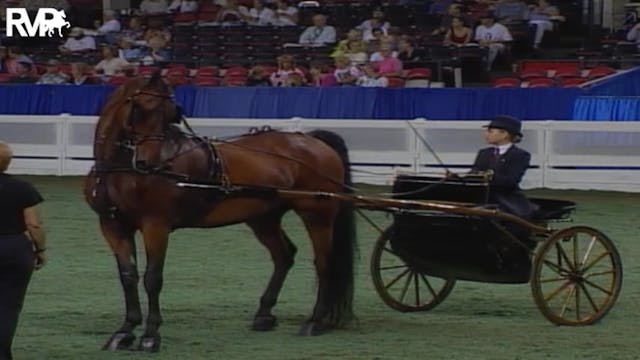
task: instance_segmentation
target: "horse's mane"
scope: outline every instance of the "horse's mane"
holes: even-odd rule
[[[110,147],[112,147],[121,128],[123,123],[123,116],[128,116],[123,111],[125,103],[135,91],[143,87],[146,80],[143,78],[134,78],[117,88],[109,97],[101,112],[96,127],[94,139],[94,157],[98,160],[106,160],[112,155]]]

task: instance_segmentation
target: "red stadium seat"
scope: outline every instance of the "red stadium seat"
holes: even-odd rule
[[[148,77],[152,76],[155,71],[159,70],[159,68],[151,66],[140,66],[138,69],[138,75],[143,76],[148,76]]]
[[[588,74],[588,78],[590,79],[594,79],[603,77],[611,75],[616,73],[616,70],[607,66],[599,66],[590,70]]]
[[[217,67],[213,66],[204,66],[206,67],[201,67],[197,69],[196,70],[196,76],[198,76],[217,77],[219,74],[219,70]]]
[[[406,73],[406,78],[409,79],[430,79],[432,74],[431,69],[427,68],[412,68],[414,69],[409,69]]]
[[[555,83],[553,79],[542,77],[540,78],[533,78],[528,80],[528,87],[531,88],[543,88],[554,87]]]
[[[230,77],[246,77],[249,71],[245,68],[240,66],[235,66],[233,67],[229,67],[225,72],[225,76]]]
[[[106,82],[106,84],[113,85],[121,85],[125,83],[125,82],[129,80],[129,78],[125,76],[110,76]]]
[[[574,78],[579,77],[579,72],[573,69],[560,69],[558,70],[557,70],[554,76],[556,78]]]
[[[241,86],[245,86],[247,81],[247,80],[246,76],[228,76],[224,78],[224,82],[225,86],[236,87]]]
[[[391,88],[403,88],[405,85],[405,81],[403,78],[395,77],[388,77],[388,87]]]
[[[546,77],[547,75],[545,71],[537,70],[522,70],[518,75],[520,79],[525,80],[533,78],[537,78]]]
[[[577,87],[583,84],[588,81],[587,79],[579,77],[575,77],[571,78],[567,77],[568,78],[564,78],[560,79],[560,81],[559,86],[564,87]]]
[[[496,88],[507,88],[520,87],[521,85],[521,80],[517,78],[511,77],[505,77],[503,78],[498,78],[494,80],[493,87]]]
[[[212,86],[210,87],[220,86],[221,83],[219,78],[218,77],[210,76],[205,76],[199,75],[194,78],[193,83],[194,85],[199,86]]]
[[[0,83],[6,83],[10,80],[11,76],[10,74],[4,73],[0,73]]]

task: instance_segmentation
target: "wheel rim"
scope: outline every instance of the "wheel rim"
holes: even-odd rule
[[[594,323],[604,317],[613,306],[618,298],[622,281],[622,269],[620,257],[613,243],[602,233],[594,229],[586,227],[575,227],[558,231],[548,239],[537,253],[534,265],[534,276],[531,283],[535,302],[539,309],[551,321],[560,325],[586,325]]]
[[[416,311],[424,311],[434,308],[448,296],[455,284],[455,279],[444,279],[427,275],[406,264],[402,259],[392,248],[389,240],[392,233],[392,228],[388,228],[379,238],[373,251],[371,263],[371,272],[376,291],[387,305],[397,310],[405,312]]]

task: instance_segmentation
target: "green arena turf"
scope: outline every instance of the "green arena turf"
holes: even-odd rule
[[[535,190],[528,194],[576,201],[580,204],[574,222],[598,228],[612,238],[622,256],[624,271],[623,290],[616,306],[599,324],[585,327],[558,327],[547,321],[535,306],[529,285],[504,285],[458,282],[451,295],[439,306],[429,312],[408,314],[397,312],[386,306],[375,292],[369,272],[369,259],[377,232],[361,218],[358,225],[360,250],[357,266],[355,309],[358,320],[350,328],[311,338],[296,336],[299,326],[311,311],[315,298],[315,281],[309,244],[299,220],[289,214],[285,220],[285,230],[300,249],[274,312],[280,324],[273,332],[259,333],[248,330],[251,319],[272,268],[268,254],[244,225],[205,230],[179,230],[171,236],[161,298],[164,320],[160,353],[151,355],[134,352],[109,353],[98,350],[123,320],[123,298],[114,259],[98,230],[96,217],[81,198],[81,178],[27,177],[45,196],[44,215],[49,236],[50,262],[43,270],[34,274],[29,290],[14,344],[14,355],[18,360],[45,359],[267,359],[549,359],[638,359],[640,349],[637,344],[640,267],[640,195],[615,192]],[[367,212],[379,225],[386,226],[391,221],[384,213]],[[140,265],[144,266],[143,251],[139,240]],[[368,192],[382,190],[371,186],[362,186]]]

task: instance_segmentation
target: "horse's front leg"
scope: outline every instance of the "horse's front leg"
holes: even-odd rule
[[[100,218],[101,229],[105,238],[114,253],[118,267],[121,284],[124,292],[126,311],[125,319],[123,324],[110,338],[103,348],[105,350],[116,350],[129,348],[135,340],[134,330],[142,321],[142,316],[137,285],[138,286],[139,277],[136,262],[136,253],[134,235],[136,230],[132,227],[112,219]]]
[[[169,232],[169,227],[165,222],[159,221],[150,221],[143,224],[142,229],[147,260],[147,264],[144,279],[144,283],[148,298],[148,313],[145,332],[140,340],[139,349],[144,351],[155,352],[159,351],[161,338],[159,332],[159,328],[162,322],[159,300],[159,296],[162,288],[163,280],[163,270],[166,254]]]

